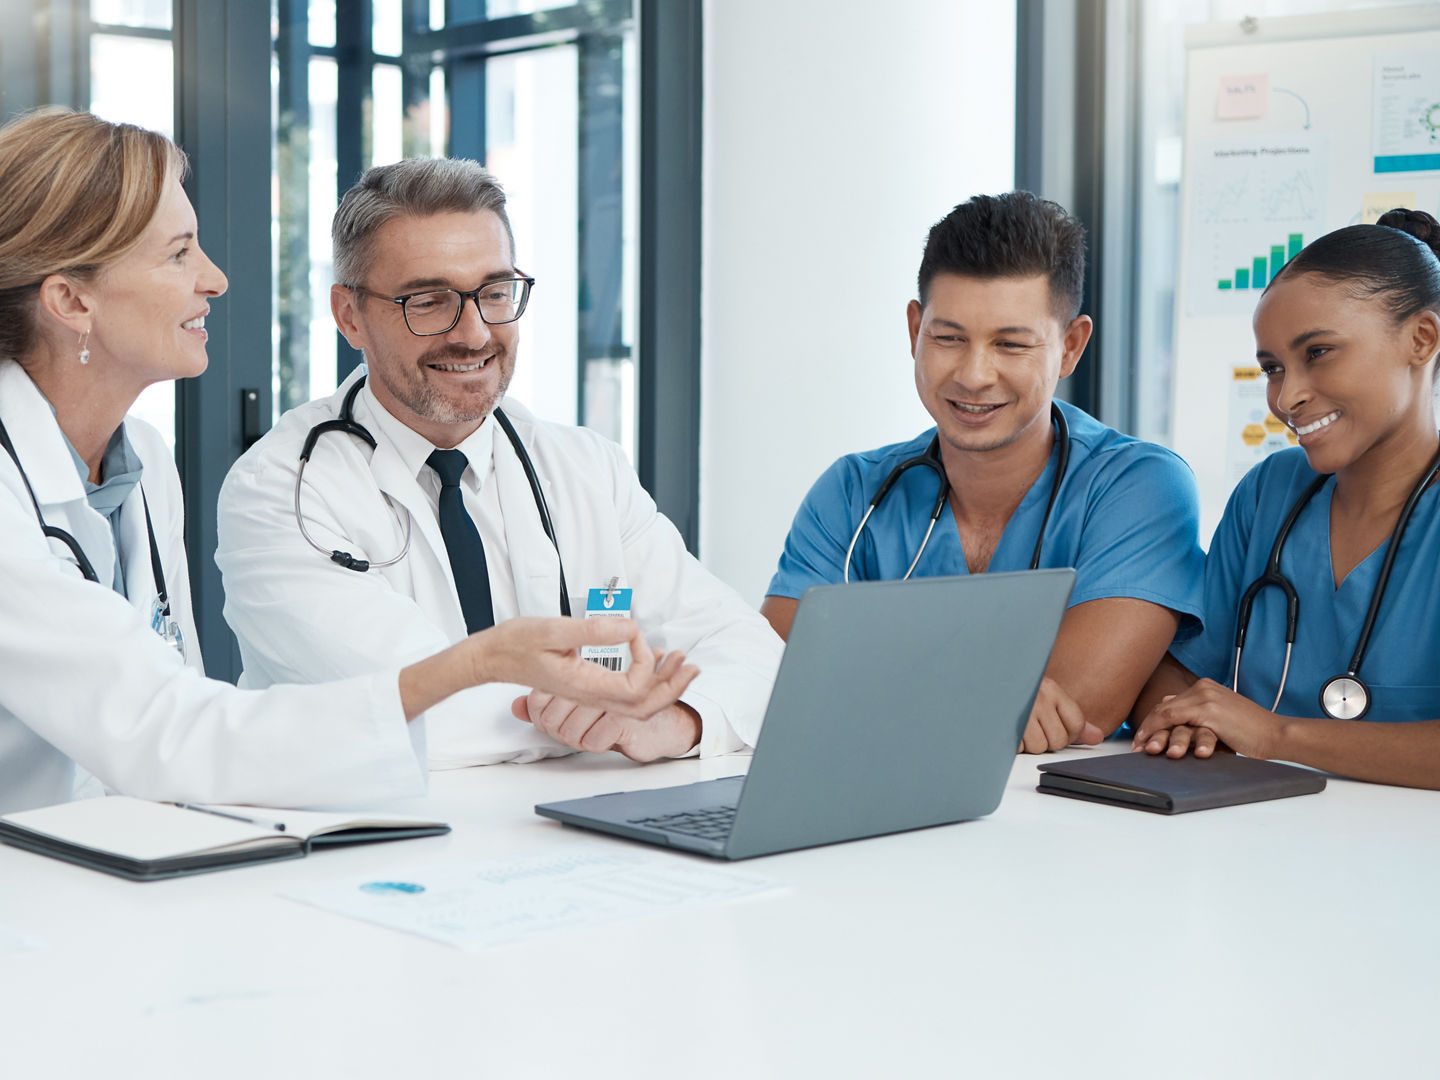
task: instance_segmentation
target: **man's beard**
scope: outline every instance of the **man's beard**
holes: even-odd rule
[[[513,373],[513,364],[505,347],[497,345],[492,349],[479,351],[453,344],[440,346],[422,355],[416,366],[406,366],[399,373],[370,365],[375,377],[381,380],[394,398],[418,416],[435,423],[454,424],[481,421],[491,412],[507,389]],[[423,373],[424,366],[435,363],[471,363],[489,354],[486,368],[500,364],[500,378],[493,392],[482,397],[435,385]]]

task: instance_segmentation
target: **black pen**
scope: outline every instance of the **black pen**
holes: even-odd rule
[[[286,832],[286,827],[285,823],[247,817],[232,813],[217,810],[197,805],[175,802],[170,805],[185,809],[208,814],[257,826],[268,827],[278,832]]]

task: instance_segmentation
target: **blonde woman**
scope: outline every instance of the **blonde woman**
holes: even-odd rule
[[[476,634],[418,664],[337,683],[249,692],[203,677],[190,606],[179,481],[173,462],[156,430],[125,414],[141,390],[153,383],[201,375],[207,365],[205,317],[228,283],[198,244],[195,215],[180,185],[186,159],[164,136],[81,113],[44,110],[0,127],[0,812],[66,800],[85,771],[124,793],[160,799],[304,805],[374,800],[422,793],[427,777],[420,714],[462,688],[499,680],[652,712],[674,701],[696,673],[678,654],[654,657],[633,624],[619,620],[516,619]],[[636,663],[622,676],[578,659],[578,646],[630,640]]]

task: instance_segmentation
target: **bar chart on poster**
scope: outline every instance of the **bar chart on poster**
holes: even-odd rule
[[[1187,32],[1187,67],[1179,274],[1175,299],[1174,446],[1193,466],[1200,489],[1203,533],[1208,538],[1240,476],[1271,453],[1296,444],[1292,432],[1269,411],[1251,330],[1253,311],[1266,286],[1288,259],[1322,234],[1353,223],[1373,223],[1383,212],[1401,205],[1440,214],[1440,4],[1194,26]]]
[[[1291,256],[1299,252],[1306,236],[1312,237],[1324,228],[1328,163],[1323,136],[1262,136],[1199,140],[1194,147],[1194,235],[1197,245],[1191,260],[1189,312],[1196,315],[1249,315],[1256,295]]]

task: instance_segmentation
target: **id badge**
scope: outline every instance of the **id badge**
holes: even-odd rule
[[[606,586],[589,589],[587,598],[586,618],[629,618],[632,611],[632,589],[616,587],[619,578],[613,578]],[[601,645],[581,646],[580,658],[596,662],[610,671],[623,672],[629,669],[631,659],[628,642],[614,645]]]

